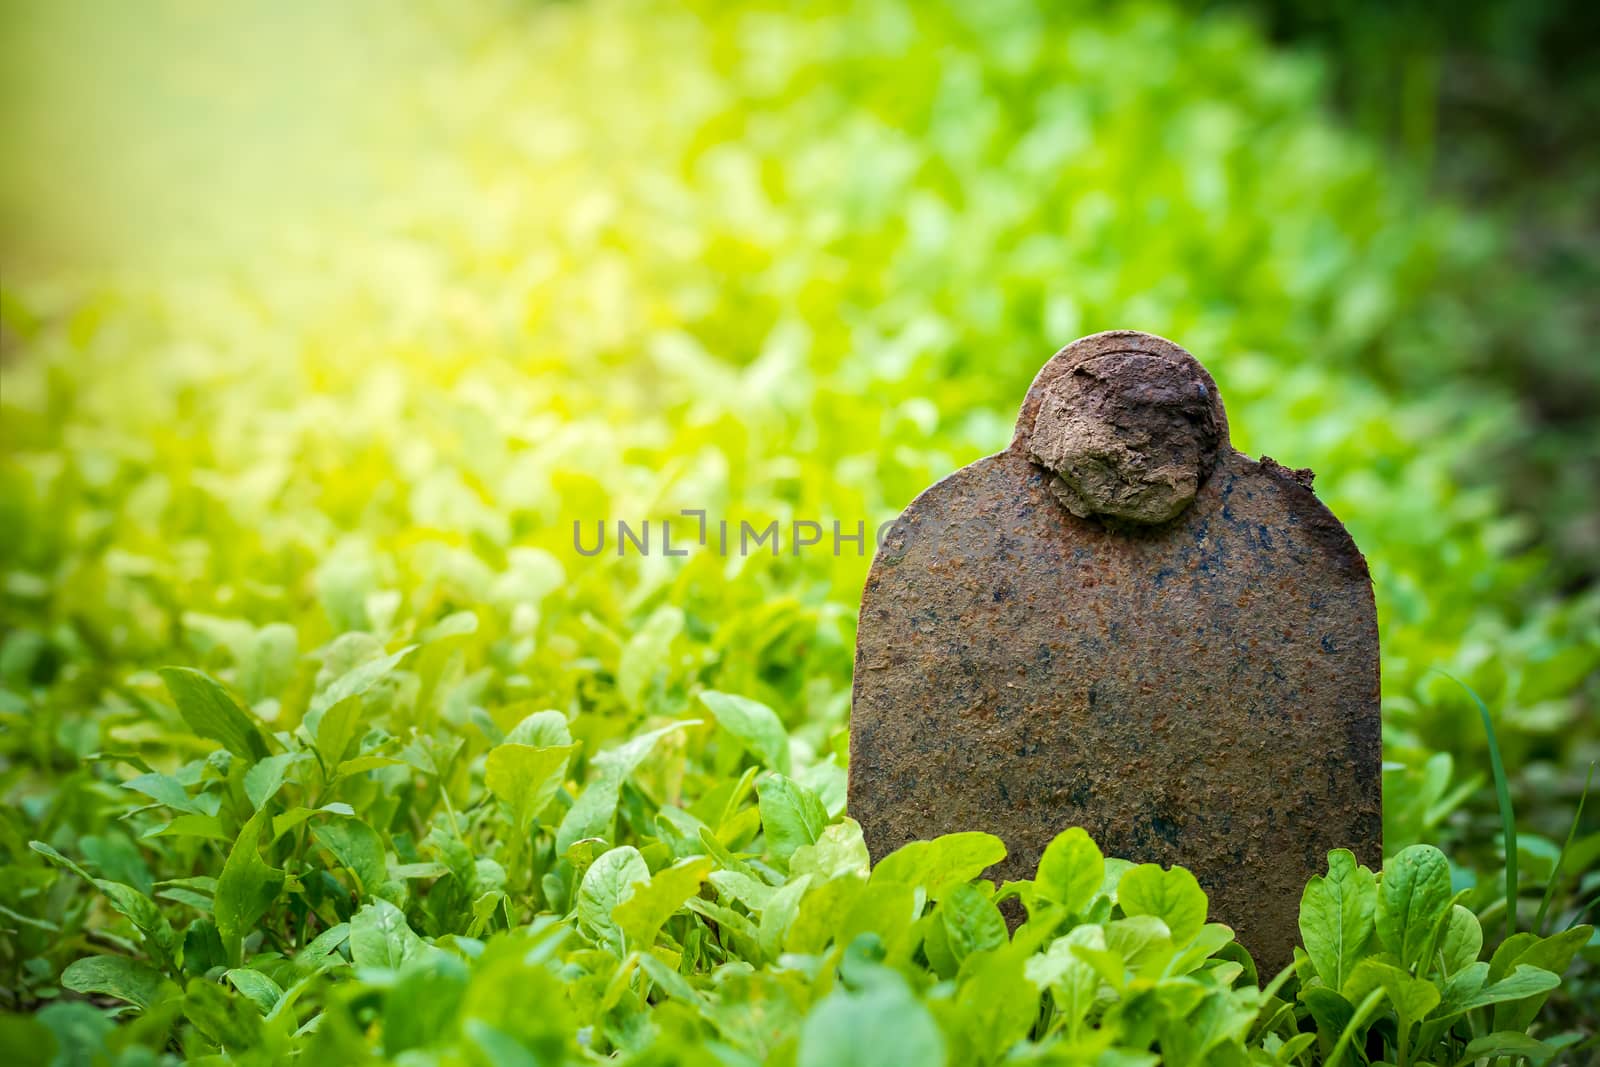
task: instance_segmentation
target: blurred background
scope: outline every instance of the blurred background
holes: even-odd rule
[[[351,4],[25,3],[0,4],[0,441],[4,789],[14,802],[99,828],[106,805],[57,797],[76,758],[102,749],[166,743],[137,703],[141,670],[178,661],[260,672],[258,711],[272,713],[272,665],[354,629],[384,636],[470,607],[480,614],[461,705],[525,699],[585,708],[591,740],[625,732],[622,694],[643,684],[618,666],[642,639],[675,649],[651,700],[706,684],[770,702],[817,754],[843,751],[851,645],[865,557],[581,558],[572,549],[571,522],[676,516],[882,521],[956,466],[1003,447],[1025,386],[1052,351],[1081,334],[1123,326],[1170,336],[1208,364],[1226,397],[1237,447],[1317,470],[1317,487],[1372,561],[1384,644],[1387,848],[1434,840],[1489,887],[1505,860],[1479,712],[1443,668],[1483,695],[1510,773],[1531,914],[1600,750],[1600,358],[1595,351],[1600,270],[1600,19],[1590,4],[1063,3],[726,5],[631,2]],[[1593,912],[1600,805],[1588,805],[1558,884],[1564,916]]]

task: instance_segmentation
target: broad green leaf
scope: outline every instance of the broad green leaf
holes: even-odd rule
[[[314,696],[310,704],[308,717],[320,716],[342,702],[363,695],[397,668],[401,662],[415,650],[417,646],[409,645],[392,654],[364,662],[351,668]]]
[[[323,766],[331,774],[344,760],[345,754],[356,739],[363,722],[365,710],[362,696],[357,693],[318,713],[308,714],[305,721],[306,728],[313,738],[316,752]]]
[[[913,886],[895,882],[869,881],[867,889],[859,895],[839,925],[836,937],[837,944],[847,946],[863,935],[871,935],[881,939],[889,959],[897,959],[914,951],[913,926],[918,904],[917,894]]]
[[[768,852],[780,861],[787,861],[800,846],[816,844],[828,822],[828,816],[820,800],[809,790],[781,774],[772,774],[758,782],[758,804]]]
[[[601,853],[585,872],[578,891],[576,910],[579,926],[599,944],[609,947],[618,955],[622,954],[621,930],[613,916],[615,909],[636,892],[639,886],[649,882],[650,874],[647,864],[638,850],[631,846],[622,846]]]
[[[94,879],[93,883],[107,899],[115,910],[129,919],[144,937],[155,962],[163,965],[170,960],[178,942],[169,921],[152,899],[133,887],[106,879]]]
[[[336,552],[323,560],[314,575],[314,584],[325,612],[336,631],[363,631],[369,626],[367,599],[377,580],[370,557],[360,550]]]
[[[363,898],[372,897],[387,879],[387,866],[386,853],[382,837],[370,826],[357,818],[335,818],[322,821],[313,827],[312,834],[316,842],[331,854],[337,866],[348,869],[357,879],[359,892]]]
[[[128,837],[108,829],[106,833],[86,834],[78,838],[77,843],[87,860],[100,870],[105,877],[134,887],[148,895],[153,883],[142,849]],[[206,800],[219,800],[220,797],[207,795]],[[224,760],[231,763],[232,757],[223,756]]]
[[[421,880],[445,877],[452,874],[451,868],[440,862],[421,862],[412,864],[399,864],[391,868],[388,873],[395,880]]]
[[[1298,999],[1305,1004],[1313,1019],[1319,1032],[1330,1042],[1334,1040],[1347,1028],[1355,1014],[1355,1007],[1337,991],[1318,985],[1302,988]]]
[[[1043,852],[1033,886],[1037,895],[1074,913],[1081,912],[1100,891],[1105,877],[1105,860],[1100,850],[1082,827],[1071,827],[1056,836]]]
[[[1206,923],[1196,935],[1181,950],[1168,968],[1168,974],[1175,976],[1188,974],[1199,968],[1209,959],[1234,940],[1234,931],[1228,926],[1218,923]]]
[[[31,840],[28,847],[33,851],[44,856],[53,863],[77,875],[91,885],[97,881],[96,877],[75,861],[66,856],[50,845],[44,842],[36,840]]]
[[[124,788],[139,792],[164,805],[178,811],[205,816],[217,814],[215,803],[208,806],[201,803],[199,797],[191,797],[183,785],[169,775],[154,773],[147,773],[121,783]]]
[[[255,639],[256,627],[246,619],[223,617],[195,611],[186,611],[182,614],[181,621],[188,638],[203,655],[219,647],[226,649],[237,663],[244,659]]]
[[[301,807],[294,807],[272,818],[271,837],[276,840],[317,813],[316,809]]]
[[[259,846],[271,809],[265,806],[257,811],[242,827],[230,850],[218,880],[213,906],[217,926],[231,965],[239,965],[242,940],[273,904],[284,881],[284,872],[268,865],[260,857]]]
[[[1173,981],[1157,981],[1154,986],[1154,997],[1170,1017],[1185,1017],[1196,1011],[1207,996],[1207,987],[1197,982]],[[1157,1036],[1161,1039],[1164,1050],[1173,1034],[1169,1031],[1165,1032],[1158,1025]],[[1135,997],[1143,986],[1142,982],[1128,991]],[[1148,973],[1142,976],[1147,982],[1152,979]],[[1174,1055],[1174,1059],[1187,1058]]]
[[[691,897],[684,903],[687,909],[716,923],[718,928],[728,933],[742,953],[753,953],[757,949],[749,949],[744,946],[759,946],[759,931],[749,917],[722,905],[708,901],[701,897]],[[743,939],[742,945],[737,939]]]
[[[472,937],[479,937],[500,911],[510,898],[501,890],[490,890],[480,894],[473,899],[471,908],[472,920],[467,929],[467,936]]]
[[[1099,892],[1115,903],[1122,878],[1137,865],[1127,860],[1109,856],[1105,861],[1105,876]]]
[[[1461,1063],[1473,1063],[1483,1059],[1493,1059],[1497,1057],[1523,1057],[1534,1063],[1546,1061],[1554,1052],[1554,1047],[1521,1031],[1499,1031],[1476,1038],[1468,1043],[1461,1055]]]
[[[1339,1033],[1330,1053],[1326,1056],[1325,1067],[1343,1067],[1345,1051],[1358,1042],[1358,1036],[1366,1030],[1379,1005],[1383,1002],[1385,994],[1382,989],[1374,988],[1359,1004],[1355,1005],[1347,1023]]]
[[[243,995],[253,1002],[264,1014],[272,1011],[284,994],[282,988],[268,976],[256,970],[248,968],[232,968],[225,973],[226,979]]]
[[[1279,1047],[1273,1057],[1272,1063],[1283,1065],[1300,1062],[1300,1057],[1317,1039],[1317,1035],[1313,1033],[1300,1033],[1291,1038]]]
[[[631,707],[640,708],[646,689],[658,674],[670,669],[669,658],[672,644],[684,627],[685,615],[681,608],[671,605],[664,605],[655,611],[628,641],[622,652],[617,673],[618,692]]]
[[[489,752],[485,764],[485,782],[492,794],[511,809],[516,828],[525,833],[533,820],[547,807],[562,785],[569,762],[577,747],[571,744],[548,747],[539,747],[509,742],[497,746]]]
[[[261,1043],[261,1011],[249,997],[233,997],[217,983],[203,979],[191,979],[184,989],[183,1014],[205,1037],[226,1048],[253,1048]]]
[[[313,697],[304,721],[304,729],[314,739],[316,751],[324,767],[332,773],[344,759],[352,743],[362,736],[367,723],[367,695],[402,662],[418,646],[410,645],[390,655],[361,662],[347,670]]]
[[[61,975],[62,986],[77,993],[107,995],[132,1003],[143,1009],[149,1009],[156,1001],[166,980],[160,972],[147,964],[122,956],[98,955],[79,959],[68,965]]]
[[[397,970],[410,960],[427,953],[428,947],[409,926],[403,913],[389,901],[378,898],[360,908],[350,919],[349,938],[352,960],[357,967]]]
[[[684,976],[664,963],[655,955],[649,952],[640,953],[638,962],[641,970],[659,987],[671,996],[694,1005],[702,1010],[709,1006],[707,999],[691,986]]]
[[[819,882],[847,874],[868,875],[870,866],[870,859],[859,824],[847,817],[839,822],[827,825],[814,843],[797,847],[788,860],[791,877],[812,873]]]
[[[1103,927],[1085,924],[1074,928],[1065,935],[1055,940],[1046,951],[1029,958],[1024,966],[1027,977],[1043,991],[1049,991],[1070,1037],[1089,1014],[1100,985],[1100,979],[1093,966],[1073,951],[1074,945],[1103,953],[1107,948]]]
[[[958,965],[975,952],[999,948],[1007,942],[1007,929],[1005,921],[998,909],[984,893],[968,884],[960,884],[952,887],[943,897],[939,911],[950,951]]]
[[[1440,942],[1439,953],[1445,975],[1452,975],[1477,961],[1482,948],[1483,939],[1481,926],[1475,914],[1460,905],[1453,905]]]
[[[806,893],[784,939],[785,950],[805,955],[820,955],[837,937],[841,921],[851,910],[867,889],[866,879],[860,875],[836,877],[830,880],[822,880],[815,873],[797,876],[811,879],[811,887]]]
[[[1123,994],[1128,984],[1127,965],[1119,953],[1110,947],[1100,949],[1085,945],[1073,945],[1070,950],[1074,956],[1084,961],[1093,969],[1100,980],[1119,996]]]
[[[293,675],[298,654],[298,634],[292,625],[282,621],[268,623],[255,632],[248,648],[238,664],[239,685],[246,699],[253,704],[274,696],[286,687]]]
[[[837,990],[826,997],[808,1014],[800,1032],[797,1067],[944,1067],[947,1061],[944,1040],[934,1019],[898,978],[887,978],[857,991]]]
[[[940,836],[930,841],[911,842],[884,857],[872,870],[871,881],[878,885],[894,883],[923,888],[930,899],[938,900],[947,886],[969,882],[1006,857],[1006,846],[997,836],[981,832],[970,831]]]
[[[1400,959],[1403,968],[1410,970],[1430,957],[1449,915],[1452,899],[1448,862],[1438,849],[1428,845],[1413,845],[1391,858],[1386,865],[1380,882],[1375,917],[1376,930],[1384,948]]]
[[[1256,1016],[1257,1007],[1226,992],[1214,991],[1202,999],[1198,1005],[1179,1018],[1175,1010],[1172,1015],[1157,1024],[1157,1032],[1160,1037],[1164,1063],[1176,1067],[1205,1067],[1215,1061],[1214,1054],[1222,1052],[1224,1046],[1237,1050]]]
[[[720,894],[741,904],[754,913],[759,913],[766,905],[774,891],[774,887],[749,875],[734,871],[715,870],[709,873],[709,879]]]
[[[758,925],[758,936],[761,949],[769,961],[775,961],[783,950],[788,933],[798,916],[802,901],[813,881],[812,876],[804,875],[792,879],[776,889],[763,910]]]
[[[1038,1016],[1041,994],[1024,972],[1029,946],[1015,941],[995,949],[972,953],[962,964],[956,998],[957,1016],[960,1020],[960,1043],[951,1049],[962,1054],[950,1057],[959,1062],[994,1062],[1026,1035]],[[959,894],[961,886],[951,891]]]
[[[698,724],[698,720],[683,720],[636,736],[615,748],[601,753],[591,760],[589,782],[563,820],[557,832],[556,851],[563,854],[577,841],[587,838],[609,838],[622,784],[638,768],[660,739],[673,732]]]
[[[929,969],[940,979],[950,979],[957,976],[960,965],[950,949],[949,938],[942,920],[942,914],[937,914],[917,924],[922,933],[921,944],[921,952],[928,962]]]
[[[787,732],[777,714],[768,706],[742,696],[712,690],[700,693],[700,700],[711,712],[721,727],[736,738],[769,769],[784,775],[792,773]]]
[[[1107,949],[1121,959],[1126,967],[1137,976],[1152,977],[1159,976],[1176,955],[1177,947],[1164,920],[1155,915],[1139,914],[1111,921],[1104,926]]]
[[[1517,933],[1503,940],[1495,949],[1489,963],[1489,981],[1496,981],[1508,974],[1521,954],[1542,941],[1537,934],[1525,931]]]
[[[1441,986],[1441,1002],[1430,1015],[1431,1022],[1454,1019],[1467,1010],[1464,1005],[1484,987],[1489,968],[1487,963],[1480,961],[1471,964],[1452,975]]]
[[[1452,1008],[1463,1012],[1494,1004],[1499,1005],[1520,1001],[1549,992],[1560,985],[1560,976],[1539,967],[1520,964],[1510,974],[1477,990]]]
[[[184,814],[146,832],[143,836],[147,838],[192,836],[227,841],[232,840],[232,835],[225,830],[220,819],[215,816]]]
[[[1364,1003],[1377,990],[1381,990],[1396,1013],[1401,1041],[1409,1041],[1409,1030],[1440,1003],[1440,991],[1432,982],[1411,975],[1405,970],[1371,958],[1360,961],[1352,971],[1342,991],[1349,1002]]]
[[[713,839],[733,843],[746,842],[745,849],[751,848],[755,837],[759,832],[762,826],[759,806],[753,805],[741,809],[721,822]],[[708,849],[708,852],[716,853],[715,849]]]
[[[365,755],[342,760],[334,767],[334,777],[352,776],[387,767],[406,765],[406,761],[391,757],[379,755]]]
[[[1362,955],[1374,931],[1377,894],[1376,875],[1369,869],[1357,864],[1352,852],[1337,848],[1328,854],[1328,875],[1312,877],[1304,888],[1300,904],[1299,927],[1303,943],[1317,973],[1327,987],[1336,991],[1343,989],[1345,980]]]
[[[1192,873],[1179,865],[1165,871],[1156,864],[1143,864],[1124,874],[1118,888],[1118,902],[1128,917],[1147,915],[1161,919],[1167,926],[1175,945],[1182,946],[1197,934],[1205,924],[1208,900]]]
[[[831,818],[843,815],[848,799],[848,771],[833,759],[825,759],[817,762],[807,762],[796,768],[793,779],[813,792],[822,803]]]
[[[439,951],[415,956],[406,961],[384,999],[383,1017],[383,1050],[386,1057],[395,1057],[408,1050],[446,1043],[453,1037],[457,1013],[471,979],[467,964],[450,952]]]
[[[421,639],[423,643],[445,642],[449,639],[469,636],[478,632],[480,622],[476,613],[468,610],[455,612],[433,624],[423,633]]]
[[[542,710],[527,715],[505,736],[504,743],[546,748],[572,745],[573,741],[566,716],[558,710]]]
[[[213,918],[201,918],[191,923],[185,931],[183,938],[183,969],[190,976],[204,975],[214,968],[227,968],[227,953]]]
[[[303,972],[312,972],[343,962],[341,957],[335,955],[337,949],[349,939],[351,932],[350,923],[338,923],[324,931],[296,953],[293,963]]]
[[[1590,925],[1578,925],[1525,946],[1509,959],[1513,972],[1489,988],[1500,987],[1516,978],[1524,968],[1549,973],[1558,983],[1579,950],[1589,943],[1595,928]],[[1526,1029],[1532,1022],[1545,1000],[1544,995],[1537,994],[1515,1003],[1502,1003],[1494,1012],[1494,1027],[1498,1030]],[[1505,967],[1497,950],[1494,961]],[[1532,976],[1525,976],[1523,980],[1531,983],[1537,980]],[[1491,963],[1491,979],[1496,971],[1495,963]]]
[[[196,670],[178,667],[164,667],[159,672],[174,700],[180,714],[196,734],[219,742],[234,755],[251,762],[265,758],[268,754],[266,744],[252,719],[226,689],[212,678]]]
[[[624,936],[626,949],[642,952],[648,950],[666,921],[681,908],[689,897],[696,894],[712,868],[714,862],[708,857],[697,857],[685,860],[655,873],[645,885],[636,887],[631,895],[622,900],[613,910],[612,918]]]
[[[264,758],[249,768],[244,777],[245,792],[253,807],[260,808],[277,793],[287,778],[289,772],[305,755],[301,752],[288,752]]]

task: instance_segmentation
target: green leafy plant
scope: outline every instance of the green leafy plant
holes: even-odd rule
[[[75,94],[19,124],[0,194],[28,200],[26,242],[0,245],[0,1040],[9,1062],[289,1061],[756,1063],[1183,1063],[1461,1060],[1475,1041],[1521,1028],[1524,1060],[1582,1056],[1563,1034],[1592,1030],[1597,945],[1580,937],[1600,886],[1584,773],[1595,756],[1600,596],[1561,588],[1480,459],[1528,436],[1517,398],[1483,380],[1482,280],[1500,272],[1483,220],[1423,196],[1412,175],[1326,117],[1317,64],[1270,48],[1246,22],[1135,5],[821,3],[794,11],[597,3],[420,5],[309,25],[150,4],[138,16],[35,4],[1,108],[22,107],[95,71],[86,125],[72,125]],[[1259,975],[1182,872],[1128,864],[1067,829],[1030,883],[986,884],[1000,844],[980,834],[915,843],[873,865],[844,808],[853,625],[876,527],[936,478],[1004,444],[1030,376],[1062,341],[1117,325],[1172,335],[1208,363],[1228,403],[1236,445],[1319,470],[1317,488],[1368,552],[1383,629],[1387,875],[1336,857],[1306,903],[1314,922],[1372,923],[1365,942],[1305,934],[1305,958],[1284,976]],[[814,520],[865,534],[835,551],[716,552],[718,526]],[[604,520],[670,524],[679,555],[578,551],[572,531]],[[1567,983],[1442,1018],[1441,1010],[1517,980],[1520,966]],[[303,186],[278,167],[314,160]]]
[[[1545,1042],[1531,1037],[1526,1030],[1574,957],[1593,935],[1592,926],[1576,926],[1544,938],[1529,932],[1506,938],[1488,959],[1483,959],[1484,935],[1478,916],[1456,902],[1446,858],[1434,846],[1414,845],[1390,859],[1379,877],[1342,849],[1329,854],[1329,873],[1308,883],[1301,904],[1300,927],[1305,949],[1297,958],[1298,1002],[1314,1022],[1326,1062],[1338,1063],[1377,1042],[1384,1049],[1383,1060],[1400,1064],[1469,1064],[1484,1058],[1522,1057],[1542,1063],[1582,1037],[1576,1033]]]
[[[660,792],[649,758],[668,737],[713,726],[683,719],[593,754],[586,785],[568,776],[577,749],[561,712],[529,713],[468,768],[374,726],[329,749],[330,710],[353,700],[366,710],[429,681],[400,664],[437,662],[428,641],[354,664],[308,695],[306,720],[321,707],[320,728],[263,732],[224,686],[197,671],[162,672],[177,714],[226,746],[166,774],[148,772],[127,782],[163,812],[147,835],[216,850],[220,875],[139,886],[96,874],[43,841],[31,843],[35,858],[89,884],[120,920],[106,930],[115,951],[79,956],[60,973],[61,988],[126,1006],[139,1041],[269,1060],[298,1047],[311,1056],[534,1057],[534,1062],[579,1062],[592,1053],[657,1063],[715,1048],[736,1062],[970,1064],[1009,1062],[1174,1064],[1340,1062],[1379,1041],[1396,1063],[1468,1063],[1489,1054],[1547,1058],[1577,1035],[1540,1041],[1526,1031],[1592,929],[1512,936],[1483,961],[1480,920],[1456,901],[1445,856],[1425,844],[1402,850],[1378,876],[1339,850],[1304,892],[1297,963],[1263,988],[1229,927],[1207,921],[1207,897],[1187,870],[1106,859],[1082,829],[1067,829],[1045,850],[1036,879],[998,886],[978,879],[1006,854],[998,838],[971,832],[908,845],[871,867],[859,827],[799,781],[752,765],[734,781],[702,778],[705,791]],[[774,763],[787,759],[793,742],[771,709],[749,699],[707,692],[718,726]],[[81,1005],[58,1003],[29,1023],[38,1042],[83,1043]],[[382,795],[412,800],[436,790],[443,804],[427,822],[370,822]],[[58,895],[41,928],[70,930],[77,897]],[[1011,931],[1000,905],[1021,902],[1027,917]],[[116,1054],[100,1029],[86,1047]],[[573,839],[572,820],[599,833]],[[464,789],[460,813],[445,799]]]

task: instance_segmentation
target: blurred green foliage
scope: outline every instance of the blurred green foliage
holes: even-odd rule
[[[174,1038],[184,1053],[374,1055],[550,1062],[619,1050],[638,1062],[846,1062],[815,1044],[838,1032],[991,1063],[1022,1037],[1040,1062],[1148,1062],[1135,1054],[1331,1056],[1305,968],[1265,1015],[1252,968],[1218,944],[1188,962],[1206,973],[1132,1023],[1140,954],[1125,943],[1091,986],[1092,1040],[1045,1008],[1055,934],[1100,952],[1062,913],[1038,940],[989,944],[991,890],[958,864],[954,888],[912,878],[855,918],[843,901],[868,883],[841,807],[852,640],[865,554],[580,556],[573,522],[667,520],[692,507],[726,520],[880,522],[957,465],[1002,447],[1030,376],[1059,344],[1096,329],[1130,326],[1174,337],[1208,364],[1227,399],[1236,445],[1318,471],[1317,488],[1370,556],[1384,644],[1386,848],[1441,844],[1462,903],[1498,932],[1505,904],[1484,736],[1472,704],[1435,666],[1469,681],[1491,707],[1524,833],[1518,930],[1572,928],[1595,886],[1593,813],[1556,869],[1596,740],[1600,596],[1570,594],[1484,458],[1537,435],[1515,393],[1482,374],[1504,227],[1426,196],[1420,176],[1326,118],[1319,65],[1266,47],[1248,21],[1145,4],[1099,8],[1013,3],[950,8],[882,1],[788,10],[615,3],[394,10],[236,19],[180,5],[102,24],[91,7],[5,14],[27,134],[0,187],[0,214],[26,220],[1,247],[4,341],[0,769],[0,960],[13,1006],[32,1011],[70,988],[143,1008],[110,1033],[99,1008],[64,1001],[6,1034],[137,1056]],[[1379,984],[1363,1027],[1403,1030],[1405,983]],[[1556,1019],[1593,993],[1593,946],[1582,953]],[[1094,927],[1134,919],[1110,882]]]
[[[1590,341],[1600,327],[1600,304],[1592,297],[1600,283],[1600,143],[1591,132],[1600,106],[1600,7],[1580,0],[1466,0],[1448,5],[1412,0],[1378,4],[1343,4],[1314,0],[1239,0],[1235,3],[1192,3],[1193,10],[1220,6],[1250,13],[1271,36],[1321,61],[1340,114],[1426,179],[1434,192],[1469,204],[1500,233],[1494,261],[1474,269],[1479,278],[1481,339],[1471,371],[1511,392],[1528,417],[1529,432],[1488,451],[1480,474],[1507,485],[1510,503],[1531,515],[1534,537],[1550,546],[1559,583],[1574,589],[1600,578],[1600,509],[1593,488],[1600,480],[1600,365]]]

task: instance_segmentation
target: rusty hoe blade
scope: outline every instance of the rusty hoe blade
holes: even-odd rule
[[[1046,363],[1024,399],[1010,447],[951,474],[919,495],[891,527],[874,561],[863,595],[854,674],[849,801],[875,860],[911,840],[964,830],[986,830],[1005,840],[1010,855],[988,874],[1001,879],[1032,877],[1043,848],[1067,826],[1085,826],[1109,855],[1190,868],[1210,896],[1213,919],[1230,924],[1267,974],[1290,960],[1302,886],[1339,846],[1373,867],[1381,862],[1379,667],[1375,606],[1367,564],[1346,530],[1311,491],[1311,474],[1234,451],[1221,398],[1208,371],[1183,348],[1150,334],[1115,330],[1074,341]]]

